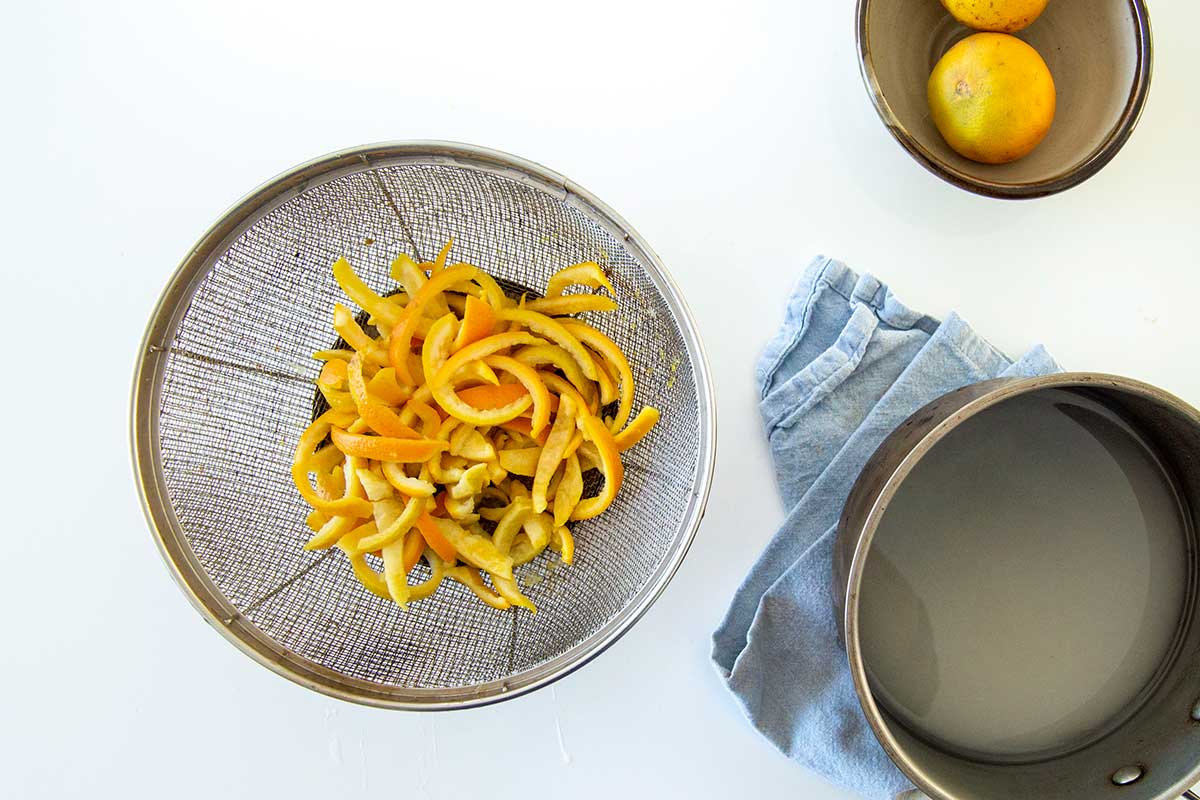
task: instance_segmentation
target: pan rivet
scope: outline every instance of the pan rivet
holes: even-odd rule
[[[1144,776],[1145,770],[1141,765],[1130,765],[1121,768],[1114,772],[1111,777],[1112,783],[1119,786],[1129,785],[1134,783]]]
[[[1191,709],[1190,715],[1192,720],[1196,721],[1200,721],[1200,699],[1197,699]]]

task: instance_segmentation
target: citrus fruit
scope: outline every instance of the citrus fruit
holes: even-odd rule
[[[1048,0],[942,0],[942,4],[960,23],[978,30],[1011,33],[1024,29],[1038,18],[1048,4]]]
[[[1014,36],[997,33],[976,33],[957,43],[946,52],[934,67],[927,86],[928,99],[933,121],[947,143],[962,156],[979,162],[997,164],[1010,162],[1025,156],[1039,144],[1050,129],[1055,114],[1056,94],[1051,71],[1034,48]]]

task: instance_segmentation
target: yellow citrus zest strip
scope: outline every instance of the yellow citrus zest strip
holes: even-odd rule
[[[382,470],[387,481],[399,492],[408,497],[416,497],[425,498],[433,496],[435,489],[433,484],[418,477],[410,477],[405,473],[401,464],[394,462],[382,462]]]
[[[382,515],[377,511],[375,520],[377,525],[384,524],[384,528],[369,536],[365,537],[359,542],[358,549],[362,552],[370,552],[386,546],[401,539],[415,524],[425,508],[425,500],[421,498],[410,498],[400,510],[398,501],[393,500],[384,507]]]
[[[618,411],[610,426],[610,430],[614,432],[621,430],[628,420],[632,410],[634,387],[633,375],[629,363],[622,351],[610,338],[590,325],[576,321],[566,321],[566,326],[582,342],[600,354],[616,370],[620,384],[619,388],[620,394]]]
[[[595,393],[594,385],[584,376],[577,363],[564,349],[556,345],[539,345],[520,348],[513,354],[513,358],[522,363],[536,368],[541,366],[548,365],[559,369],[574,388],[582,397],[586,397],[589,392]]]
[[[574,540],[572,535],[566,526],[556,527],[550,545],[551,548],[560,554],[563,562],[568,565],[573,564],[574,548]]]
[[[500,466],[510,473],[527,477],[536,476],[538,461],[543,447],[530,447],[528,448],[517,448],[501,450],[498,455]]]
[[[376,527],[374,522],[369,522],[347,533],[337,543],[338,547],[346,553],[356,577],[364,587],[381,598],[388,600],[393,599],[384,576],[377,572],[368,565],[363,554],[358,552],[356,548],[360,539],[375,532]]]
[[[312,507],[330,516],[341,516],[364,517],[371,514],[371,506],[365,499],[349,495],[335,500],[329,500],[319,496],[308,479],[308,463],[318,445],[328,435],[334,424],[348,424],[345,414],[334,411],[328,411],[312,423],[301,436],[298,442],[291,469],[292,478],[303,499]]]
[[[403,312],[394,302],[375,293],[362,281],[345,258],[337,258],[332,269],[334,277],[347,296],[381,324],[391,327],[398,323]]]
[[[395,412],[375,399],[369,394],[362,370],[362,356],[357,352],[348,365],[348,382],[350,393],[359,415],[373,431],[384,436],[416,439],[420,436],[416,431],[403,423]]]
[[[480,271],[466,264],[435,273],[421,288],[405,308],[402,320],[394,326],[389,347],[389,357],[399,379],[410,384],[417,383],[408,368],[408,356],[413,336],[422,317],[425,306],[443,291],[454,284],[474,278]]]
[[[581,500],[572,512],[571,519],[576,520],[588,519],[599,515],[611,505],[623,480],[623,466],[620,460],[618,449],[611,433],[596,416],[585,415],[580,418],[580,426],[585,438],[595,445],[600,463],[600,468],[605,480],[602,491],[598,496]]]
[[[367,358],[377,365],[384,366],[388,364],[388,353],[376,340],[372,338],[359,326],[350,310],[341,304],[336,304],[334,311],[334,329],[352,349],[363,354]]]
[[[560,270],[553,274],[547,283],[546,292],[546,298],[553,298],[562,296],[566,288],[573,285],[581,285],[593,288],[604,287],[612,296],[616,294],[613,286],[600,266],[594,262],[584,262]]]
[[[596,364],[587,350],[573,334],[561,323],[546,315],[524,309],[509,309],[496,311],[497,320],[520,323],[533,332],[550,340],[561,346],[576,360],[585,376],[593,381],[598,379]],[[530,345],[538,342],[525,342]]]
[[[614,436],[614,440],[619,450],[624,451],[634,446],[646,436],[657,423],[660,417],[659,411],[653,407],[645,407],[626,427]]]
[[[422,433],[426,439],[434,438],[442,423],[442,418],[434,408],[419,398],[415,396],[406,401],[405,414],[410,413],[420,419],[422,424]],[[402,413],[402,419],[406,416]]]
[[[547,491],[550,481],[562,460],[566,449],[575,432],[577,406],[571,398],[563,397],[560,401],[560,406],[545,444],[540,453],[531,494],[534,511],[540,514],[547,509]]]
[[[570,296],[539,298],[530,300],[525,304],[526,309],[552,316],[557,316],[589,312],[610,312],[616,310],[618,304],[612,299],[602,295],[586,294],[575,294]]]
[[[577,454],[571,453],[563,463],[562,477],[555,493],[553,507],[554,521],[556,526],[563,526],[569,521],[571,513],[580,501],[583,489],[582,473]]]
[[[456,580],[466,586],[481,600],[490,607],[503,610],[511,607],[510,602],[506,599],[490,589],[485,585],[478,570],[465,566],[460,565],[449,570],[446,576]]]
[[[376,373],[367,383],[367,388],[370,393],[378,397],[386,403],[395,406],[402,406],[411,395],[411,390],[400,386],[396,379],[394,368],[389,366],[379,369]]]
[[[423,343],[421,355],[422,373],[427,378],[435,374],[450,356],[453,350],[453,343],[459,327],[457,318],[451,313],[447,313],[436,321],[430,328],[429,332]]]
[[[494,329],[496,321],[494,312],[488,303],[473,296],[466,296],[462,325],[458,332],[452,348],[456,351],[467,345],[491,335]]]
[[[441,528],[435,523],[435,519],[427,511],[418,517],[416,525],[429,547],[436,552],[441,559],[451,563],[457,559],[458,554],[454,546],[442,533]]]
[[[533,413],[531,419],[531,434],[536,437],[549,423],[550,408],[552,404],[549,392],[545,384],[534,369],[508,356],[492,355],[485,358],[485,364],[514,376],[526,390],[532,401]]]

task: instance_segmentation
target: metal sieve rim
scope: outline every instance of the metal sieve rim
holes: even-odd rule
[[[694,320],[665,266],[641,236],[607,205],[567,178],[534,162],[484,147],[445,141],[398,141],[364,145],[330,153],[282,173],[250,192],[224,213],[188,251],[166,285],[150,317],[136,360],[131,400],[131,450],[136,483],[142,508],[155,542],[173,578],[202,617],[238,649],[278,675],[322,694],[365,705],[408,710],[449,710],[481,706],[516,697],[549,684],[583,666],[613,644],[641,618],[660,595],[683,561],[704,515],[715,466],[716,421],[714,391],[707,357]],[[696,378],[699,422],[699,467],[681,526],[665,558],[635,597],[604,626],[556,657],[513,676],[470,686],[431,689],[389,686],[346,676],[289,652],[244,618],[215,586],[192,552],[171,504],[162,467],[159,433],[159,412],[167,351],[200,283],[223,253],[261,217],[312,187],[352,173],[407,163],[468,167],[530,184],[569,204],[614,235],[635,253],[679,325]]]

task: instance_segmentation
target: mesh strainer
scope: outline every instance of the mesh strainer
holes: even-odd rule
[[[188,253],[155,309],[139,358],[133,397],[133,453],[145,510],[165,559],[194,606],[231,642],[272,670],[310,688],[347,700],[399,708],[456,708],[492,702],[543,686],[596,656],[634,623],[669,582],[689,546],[702,515],[712,474],[715,430],[712,391],[700,342],[681,298],[651,248],[614,213],[581,188],[538,165],[485,149],[441,142],[368,145],[315,160],[273,180],[238,203]],[[407,612],[362,590],[339,551],[305,552],[305,508],[290,482],[288,467],[297,437],[312,418],[317,365],[308,355],[332,344],[331,308],[344,298],[330,275],[330,264],[344,254],[377,292],[390,290],[387,265],[399,251],[427,260],[453,235],[455,258],[479,265],[510,285],[541,288],[554,269],[592,259],[607,269],[618,292],[619,311],[588,318],[624,348],[638,380],[636,404],[660,407],[663,420],[639,446],[625,453],[626,479],[615,505],[598,518],[577,524],[575,565],[558,567],[548,554],[524,568],[527,591],[540,613],[493,611],[453,581]]]

